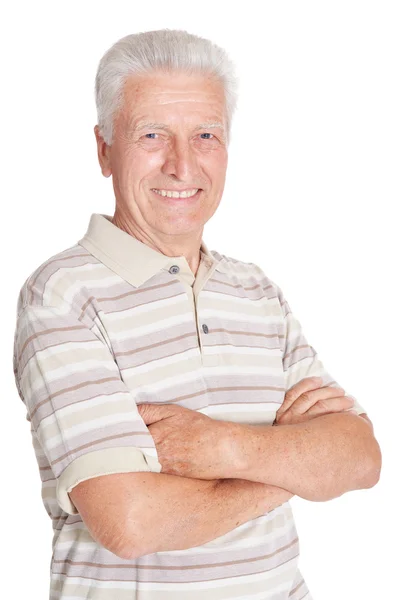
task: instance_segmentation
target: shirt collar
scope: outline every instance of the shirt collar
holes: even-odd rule
[[[143,243],[136,238],[121,229],[112,222],[112,216],[98,213],[92,213],[88,227],[84,236],[78,242],[100,261],[133,285],[137,287],[149,279],[161,270],[169,270],[172,265],[178,265],[183,275],[189,276],[193,274],[184,256],[172,257],[167,256]],[[215,264],[215,269],[225,272],[220,262],[224,261],[214,257],[202,239],[200,250],[202,259],[211,266]]]

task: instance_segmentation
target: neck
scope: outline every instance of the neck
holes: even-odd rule
[[[111,222],[122,230],[153,249],[167,256],[174,257],[184,256],[192,272],[196,275],[200,261],[200,249],[202,238],[202,229],[196,234],[191,233],[187,236],[174,236],[170,235],[163,239],[151,232],[146,231],[139,227],[136,223],[116,210],[112,218]]]

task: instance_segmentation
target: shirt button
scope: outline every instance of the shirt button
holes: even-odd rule
[[[175,274],[179,272],[180,271],[180,267],[176,265],[174,265],[169,268],[169,272],[172,274]]]
[[[203,324],[202,327],[204,333],[207,334],[208,334],[209,330],[207,325],[205,324]]]

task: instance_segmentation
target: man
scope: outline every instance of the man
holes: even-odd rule
[[[224,189],[231,119],[235,103],[234,70],[224,51],[208,41],[181,31],[160,30],[128,36],[115,44],[101,59],[96,80],[98,123],[95,128],[100,167],[105,177],[112,176],[115,199],[115,215],[92,214],[87,232],[79,242],[47,260],[30,275],[20,290],[13,365],[19,393],[25,404],[43,484],[43,500],[54,527],[50,598],[169,600],[255,598],[310,600],[311,596],[298,567],[298,540],[289,501],[295,494],[311,501],[325,501],[351,490],[373,487],[379,479],[381,452],[365,410],[334,381],[308,343],[280,288],[256,265],[209,250],[202,239],[204,226],[218,207]]]

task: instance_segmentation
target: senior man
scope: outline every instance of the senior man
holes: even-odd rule
[[[378,480],[381,458],[373,427],[359,403],[338,386],[307,341],[282,292],[260,267],[207,249],[202,230],[219,205],[224,188],[231,123],[236,97],[234,69],[225,51],[209,41],[180,30],[160,30],[126,36],[109,49],[100,62],[96,78],[98,121],[95,130],[101,174],[112,179],[115,196],[114,216],[94,212],[81,240],[42,263],[23,284],[18,300],[14,363],[17,388],[26,408],[42,482],[43,501],[54,527],[50,598],[109,600],[273,599],[310,600],[311,595],[298,567],[298,539],[289,501],[295,494],[310,501],[326,501],[351,490],[373,487]]]

